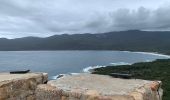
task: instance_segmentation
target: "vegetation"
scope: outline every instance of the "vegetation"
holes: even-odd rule
[[[32,37],[19,38],[15,39],[10,39],[0,38],[0,50],[3,51],[12,51],[17,50],[15,51],[24,50],[117,50],[136,51],[153,52],[157,52],[165,54],[170,54],[170,31],[147,31],[131,30],[129,31],[111,32],[95,34],[88,34],[90,33],[82,34],[76,34],[70,35],[66,34],[60,35],[56,35],[49,37],[44,38]],[[105,68],[101,68],[95,69],[95,74],[109,74],[114,72],[127,73],[132,73],[135,78],[139,78],[149,80],[159,80],[163,81],[164,96],[164,100],[170,100],[170,71],[169,69],[170,65],[170,61],[169,59],[167,60],[158,60],[151,62],[140,63],[136,63],[132,65],[116,66],[109,66]]]
[[[136,63],[132,65],[126,65],[114,66],[110,66],[94,69],[93,75],[94,74],[100,74],[109,75],[111,73],[121,73],[132,74],[133,76],[133,78],[135,78],[149,80],[161,80],[163,83],[162,87],[164,91],[163,100],[170,100],[170,59],[158,59],[158,60],[151,62],[146,62]]]
[[[16,50],[118,50],[137,51],[154,52],[165,53],[170,54],[170,31],[146,31],[132,30],[128,30],[130,31],[111,32],[95,34],[88,34],[90,33],[82,34],[76,34],[70,35],[66,34],[60,35],[56,35],[49,37],[44,38],[30,37],[21,38],[13,39],[8,39],[0,38],[0,50],[4,50],[2,51],[9,50],[7,51]]]

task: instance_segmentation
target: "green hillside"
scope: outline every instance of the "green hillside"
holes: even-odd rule
[[[111,32],[92,34],[88,33],[84,34],[74,34],[70,35],[66,34],[60,35],[56,35],[49,37],[43,38],[33,37],[29,37],[12,39],[8,39],[0,38],[0,50],[2,51],[27,50],[118,50],[137,51],[154,52],[165,53],[170,54],[170,31],[146,31],[132,30],[128,30],[130,31]]]

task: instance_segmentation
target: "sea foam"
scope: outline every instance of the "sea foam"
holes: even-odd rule
[[[122,52],[133,53],[144,54],[157,56],[163,57],[170,58],[170,55],[160,54],[156,52],[137,52],[125,51],[120,51]]]
[[[170,58],[170,55],[158,54],[160,53],[154,52],[133,52],[136,53],[144,54],[157,56],[163,57]]]
[[[120,52],[134,53],[142,54],[151,55],[163,57],[168,58],[170,58],[170,56],[169,55],[159,54],[156,52],[136,52],[126,51],[122,51]],[[96,65],[98,66],[90,66],[83,69],[83,72],[86,73],[91,73],[92,70],[98,68],[105,67],[107,66]],[[54,76],[51,77],[52,81],[53,80],[60,78],[58,77],[62,75],[62,77],[64,77],[68,75],[77,75],[81,73],[70,73],[68,74],[61,74]],[[116,66],[117,65],[132,65],[132,63],[122,62],[118,62],[114,63],[110,63],[110,65]],[[149,62],[153,60],[151,60],[146,60],[146,62]]]
[[[98,68],[105,67],[107,66],[102,66],[96,65],[98,66],[90,66],[83,69],[83,72],[86,73],[91,73],[91,70]]]
[[[132,65],[132,63],[122,62],[117,62],[115,63],[110,63],[110,65],[115,65],[113,66],[120,65]]]
[[[83,69],[83,72],[86,73],[91,73],[92,70],[98,68],[105,67],[107,66],[96,65],[98,66],[90,66]],[[131,65],[131,63],[122,62],[118,62],[116,63],[110,63],[110,65],[115,65],[113,66],[120,65]]]
[[[126,51],[122,51],[120,52],[134,53],[142,54],[149,55],[160,56],[161,57],[170,58],[170,56],[169,55],[159,54],[156,52],[136,52]],[[83,69],[83,72],[87,73],[91,73],[92,70],[98,68],[105,67],[107,66],[102,66],[98,65],[96,66],[90,66]],[[122,62],[117,62],[115,63],[110,63],[110,65],[115,65],[113,66],[120,65],[132,65],[132,63]],[[150,62],[153,60],[146,60],[146,62]]]

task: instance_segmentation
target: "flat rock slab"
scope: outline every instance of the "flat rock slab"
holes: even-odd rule
[[[87,74],[81,74],[77,75],[71,75],[65,76],[56,80],[49,81],[47,84],[48,85],[39,85],[37,89],[37,100],[43,100],[47,99],[54,100],[159,100],[159,96],[157,95],[157,91],[155,91],[151,90],[150,85],[154,81],[150,81],[135,79],[125,79],[115,78],[108,76],[103,75]]]
[[[135,88],[143,86],[145,84],[151,82],[149,81],[141,80],[129,79],[125,79],[115,78],[108,76],[101,75],[87,74],[79,74],[81,75],[76,75],[64,77],[57,80],[54,80],[47,83],[51,85],[62,89],[65,90],[81,89],[82,91],[91,90],[96,90],[99,94],[104,95],[110,95],[117,94],[115,95],[127,94],[135,89]]]
[[[46,81],[48,77],[47,78],[47,73],[32,73],[20,74],[16,74],[4,73],[0,73],[0,83],[6,81],[18,80],[23,79],[34,78],[38,77],[42,77],[42,76],[46,77]],[[44,79],[45,79],[45,78],[44,77]]]
[[[28,98],[35,98],[35,91],[37,87],[38,84],[42,84],[48,80],[48,77],[46,73],[35,73],[19,74],[2,73],[0,73],[0,100],[28,100],[28,99]],[[29,100],[32,100],[34,99],[30,99]]]

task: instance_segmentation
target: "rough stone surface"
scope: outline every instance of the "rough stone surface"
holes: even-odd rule
[[[1,73],[0,76],[0,100],[161,100],[162,95],[163,91],[160,87],[161,82],[132,79],[124,79],[114,78],[107,76],[101,75],[87,74],[71,75],[65,76],[61,78],[56,80],[52,80],[45,84],[48,80],[48,77],[46,73],[37,73],[17,74]],[[160,95],[158,95],[157,89],[158,90]]]
[[[5,73],[1,73],[0,76],[0,100],[35,100],[35,91],[37,87],[38,84],[41,84],[47,81],[47,77],[48,77],[46,73],[35,73],[19,74],[13,74]]]
[[[59,79],[50,81],[46,84],[48,85],[39,85],[36,90],[36,98],[37,100],[161,100],[161,98],[159,99],[159,95],[158,95],[157,91],[151,89],[151,85],[156,82],[134,79],[124,79],[114,78],[107,76],[101,75],[85,74],[81,74],[79,75],[75,75],[63,77]],[[159,88],[160,96],[161,97],[162,97],[162,90],[163,89]],[[157,84],[160,85],[160,84],[161,83]]]

